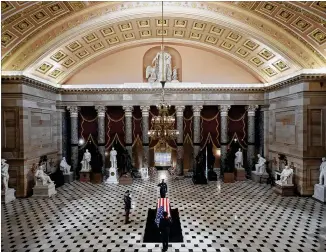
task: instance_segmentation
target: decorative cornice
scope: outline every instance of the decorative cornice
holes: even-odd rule
[[[141,87],[129,87],[125,85],[98,85],[93,87],[90,85],[69,85],[58,87],[39,81],[24,75],[1,75],[2,85],[20,84],[33,87],[57,94],[72,94],[99,93],[103,94],[107,93],[112,94],[133,94],[137,93],[148,94],[158,93],[162,89],[158,86],[156,87],[147,83],[142,83]],[[189,87],[184,86],[180,87],[167,83],[165,89],[171,92],[176,93],[193,92],[191,93],[212,92],[222,92],[261,93],[275,90],[300,83],[300,82],[313,81],[326,81],[326,73],[302,73],[277,82],[264,84],[204,84],[198,83]],[[182,86],[181,82],[178,86]]]
[[[275,83],[270,83],[269,86],[265,87],[264,90],[265,91],[271,91],[275,90],[289,86],[297,84],[300,82],[309,81],[325,81],[326,79],[326,73],[322,74],[300,74],[286,79]]]
[[[28,86],[33,87],[46,91],[57,94],[60,92],[60,89],[57,87],[43,82],[24,75],[2,75],[1,78],[2,85],[21,84]]]

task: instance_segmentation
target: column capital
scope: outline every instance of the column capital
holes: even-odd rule
[[[175,106],[176,112],[176,116],[179,117],[183,117],[183,113],[185,108],[185,106]]]
[[[97,105],[99,106],[95,106],[96,112],[97,110],[98,117],[105,117],[105,115],[106,107],[101,105]]]
[[[258,105],[249,105],[246,107],[247,113],[248,111],[248,116],[255,116],[255,112],[258,108]]]
[[[79,107],[77,106],[67,106],[67,109],[70,113],[70,117],[78,117],[78,115]]]
[[[219,105],[219,111],[221,112],[221,116],[228,116],[228,112],[231,107],[231,105]]]
[[[203,107],[202,105],[193,105],[192,108],[194,117],[195,116],[200,116],[200,113]]]
[[[133,106],[123,106],[123,108],[125,112],[125,116],[128,117],[132,117]]]
[[[142,116],[144,117],[148,117],[149,115],[150,106],[140,106],[140,108],[142,112]]]

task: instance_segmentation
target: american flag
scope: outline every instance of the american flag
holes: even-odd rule
[[[168,213],[168,217],[170,217],[170,203],[168,198],[160,198],[158,199],[157,208],[157,213],[155,221],[158,226],[160,221],[160,220],[163,216],[163,212],[166,211]]]
[[[158,227],[161,219],[162,218],[163,218],[164,207],[162,205],[157,211],[157,213],[155,221],[157,225]]]

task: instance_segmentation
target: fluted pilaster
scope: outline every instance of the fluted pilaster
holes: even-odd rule
[[[176,117],[177,129],[179,133],[179,134],[177,137],[177,165],[176,167],[177,175],[182,175],[183,173],[183,131],[183,114],[185,107],[186,106],[176,106]]]
[[[247,109],[248,117],[248,128],[247,137],[248,141],[247,158],[248,167],[247,172],[250,177],[254,164],[253,161],[255,157],[255,112],[258,108],[258,105],[250,105],[245,109]]]
[[[67,109],[68,110],[70,114],[71,136],[70,142],[71,146],[71,161],[72,171],[74,176],[74,180],[76,177],[76,173],[78,166],[78,115],[79,107],[75,106],[68,106]]]
[[[223,174],[226,168],[227,155],[228,137],[228,112],[231,107],[230,105],[220,105],[219,108],[220,112],[221,126],[221,164],[221,174]]]
[[[142,112],[142,132],[143,150],[143,155],[142,166],[144,167],[148,167],[149,163],[149,139],[148,135],[149,127],[149,114],[150,106],[141,106],[140,108]]]
[[[105,115],[106,107],[104,106],[95,106],[95,108],[97,112],[98,130],[98,148],[100,153],[102,157],[103,164],[102,169],[103,178],[104,178],[105,172]]]

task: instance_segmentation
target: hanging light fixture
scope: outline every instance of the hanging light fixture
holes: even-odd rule
[[[176,139],[179,133],[180,132],[174,129],[175,118],[169,115],[169,110],[171,106],[163,99],[165,94],[164,89],[166,81],[164,62],[164,50],[163,25],[164,21],[163,16],[163,0],[162,2],[162,17],[161,21],[162,25],[162,34],[161,55],[162,65],[162,78],[160,82],[162,86],[161,97],[161,101],[157,107],[159,112],[159,116],[154,116],[151,121],[152,123],[152,129],[148,133],[149,137],[150,137],[154,140],[159,140],[160,144],[164,144],[170,140]]]

